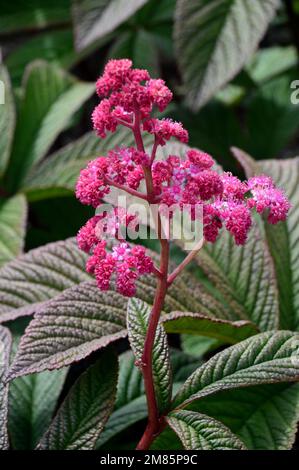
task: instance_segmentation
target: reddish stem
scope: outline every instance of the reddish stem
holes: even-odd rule
[[[108,178],[106,178],[108,184],[124,191],[136,197],[146,200],[148,200],[148,196],[147,195],[128,187],[122,185]]]

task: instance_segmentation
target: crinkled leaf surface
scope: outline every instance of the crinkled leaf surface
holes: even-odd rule
[[[26,231],[27,209],[27,205],[26,198],[21,193],[8,199],[0,199],[0,267],[9,261],[10,261],[22,252],[23,248]]]
[[[245,444],[248,449],[255,450],[284,450],[291,449],[295,439],[299,417],[299,384],[292,384],[285,383],[281,384],[273,384],[263,385],[221,392],[215,395],[206,397],[189,406],[193,410],[209,415],[222,422],[232,430]]]
[[[67,369],[62,369],[49,372],[45,371],[40,373],[17,378],[10,383],[9,396],[9,429],[12,447],[18,450],[25,450],[34,449],[42,435],[43,435],[51,421],[53,413],[65,379]]]
[[[210,417],[195,412],[182,410],[170,413],[166,419],[172,429],[176,432],[183,444],[185,449],[190,450],[244,450],[245,448],[244,444],[226,427],[221,423]]]
[[[171,397],[171,389],[172,385],[170,360],[169,351],[166,334],[162,325],[160,323],[157,328],[154,343],[152,357],[154,383],[158,405],[160,412],[165,411],[169,405]],[[131,298],[128,303],[127,316],[127,324],[129,340],[137,362],[141,363],[150,314],[151,309],[149,305],[136,298]]]
[[[104,352],[99,360],[78,378],[68,395],[62,404],[48,430],[39,443],[38,449],[49,450],[91,450],[95,447],[98,437],[102,431],[109,416],[112,411],[115,399],[116,393],[118,366],[117,355],[109,349]]]
[[[298,331],[299,325],[299,246],[298,242],[299,236],[299,157],[283,160],[264,160],[256,162],[248,155],[238,149],[233,149],[235,156],[240,160],[246,171],[247,177],[257,174],[263,173],[271,176],[279,187],[284,190],[289,198],[292,205],[286,221],[273,226],[265,222],[265,234],[269,249],[273,258],[279,290],[280,327]]]
[[[65,291],[58,297],[38,308],[34,320],[31,321],[22,338],[9,375],[11,379],[21,375],[47,370],[58,369],[82,358],[116,340],[126,336],[126,298],[112,291],[102,293],[93,282],[86,282]]]
[[[68,126],[73,115],[93,93],[93,85],[88,83],[80,82],[54,65],[41,61],[36,61],[29,65],[25,73],[23,87],[23,93],[20,105],[14,138],[10,163],[6,176],[7,184],[10,190],[15,190],[19,188],[30,168],[44,157],[60,132]]]
[[[8,384],[3,382],[5,378],[9,365],[9,358],[11,346],[11,337],[10,333],[8,329],[0,326],[0,450],[5,450],[9,447],[7,427],[8,413]]]
[[[120,365],[117,395],[114,411],[110,417],[97,443],[96,448],[101,448],[107,441],[139,421],[144,420],[147,416],[147,408],[142,376],[140,371],[135,364],[135,358],[130,350],[120,356]],[[170,350],[174,385],[177,387],[198,367],[200,361],[178,350]]]
[[[299,354],[298,349],[299,339],[299,335],[295,333],[286,331],[262,333],[247,339],[215,355],[206,363],[194,372],[179,391],[174,401],[173,408],[184,407],[190,403],[203,397],[214,394],[220,391],[261,384],[281,382],[293,382],[299,380]]]
[[[260,232],[259,227],[255,224],[249,234],[247,243],[243,246],[236,246],[232,237],[226,231],[222,231],[215,244],[207,243],[197,257],[196,261],[210,281],[216,292],[217,298],[222,300],[223,307],[227,312],[227,318],[233,320],[249,320],[256,324],[261,331],[277,328],[278,324],[278,295],[273,261],[270,255],[269,250]]]
[[[218,0],[178,0],[176,9],[175,40],[178,60],[183,76],[187,93],[187,100],[190,106],[196,110],[205,103],[227,82],[238,73],[253,53],[264,34],[269,23],[272,19],[279,2],[278,0]]]

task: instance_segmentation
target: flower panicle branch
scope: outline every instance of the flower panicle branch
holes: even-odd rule
[[[144,378],[148,409],[148,425],[137,449],[147,449],[154,438],[163,429],[163,417],[159,416],[153,378],[152,363],[152,352],[156,330],[168,288],[191,261],[205,243],[214,243],[224,228],[229,232],[237,245],[245,245],[252,222],[252,211],[266,215],[269,224],[275,224],[286,219],[290,204],[284,192],[276,187],[272,179],[266,175],[255,176],[246,181],[241,181],[230,173],[216,171],[214,159],[204,151],[187,148],[184,156],[169,155],[162,160],[157,158],[158,148],[165,145],[172,137],[185,144],[188,142],[188,133],[180,122],[152,117],[154,106],[163,113],[172,99],[172,93],[162,79],[152,79],[147,70],[133,69],[130,59],[110,60],[96,84],[96,90],[101,100],[92,115],[93,127],[100,138],[105,138],[108,132],[115,132],[120,125],[132,130],[136,146],[120,146],[110,150],[107,154],[89,162],[86,168],[81,171],[76,187],[76,197],[84,204],[99,208],[113,186],[158,207],[156,222],[156,230],[160,245],[160,266],[156,266],[144,247],[139,245],[131,245],[122,237],[121,227],[137,227],[139,223],[137,216],[124,209],[116,207],[109,214],[105,211],[89,220],[79,232],[77,238],[79,247],[90,255],[85,269],[94,276],[101,291],[109,289],[113,279],[117,291],[125,296],[134,296],[136,292],[136,282],[140,276],[151,274],[157,276],[157,286],[145,341],[141,367]],[[187,206],[192,220],[201,214],[203,226],[203,236],[177,268],[169,275],[169,239],[164,237],[161,219],[165,207],[170,209],[174,206],[182,211]],[[147,154],[143,141],[143,133],[152,134],[154,141],[151,151]],[[107,238],[116,239],[111,252],[107,248]],[[145,184],[146,191],[139,190]]]

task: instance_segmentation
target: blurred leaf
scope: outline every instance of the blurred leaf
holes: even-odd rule
[[[231,429],[231,431],[240,437],[248,449],[255,450],[286,450],[291,449],[295,439],[299,417],[299,384],[284,384],[261,385],[244,389],[232,390],[219,393],[213,396],[206,397],[198,401],[191,406],[192,410],[207,414],[222,422]]]
[[[252,79],[259,84],[266,82],[296,66],[298,60],[295,46],[281,47],[276,46],[258,50],[250,64],[246,67],[247,71]]]
[[[187,0],[178,0],[176,12],[175,38],[178,60],[184,80],[187,94],[187,101],[191,108],[196,110],[204,104],[226,83],[240,70],[255,50],[273,17],[278,4],[278,0],[265,0],[261,2],[257,0],[196,0],[191,2]]]
[[[65,379],[67,369],[49,372],[47,371],[37,374],[33,374],[25,377],[19,377],[11,382],[9,392],[9,429],[11,441],[13,449],[24,450],[34,449],[42,435],[43,435],[51,421],[53,413]]]
[[[142,29],[138,29],[137,31],[127,32],[120,36],[110,49],[109,52],[109,58],[130,58],[133,62],[135,68],[144,68],[148,70],[152,76],[159,76],[158,54],[157,45],[155,42],[155,37],[152,32],[148,32]]]
[[[8,409],[8,384],[4,383],[4,379],[7,373],[9,365],[9,358],[11,346],[11,336],[8,329],[0,326],[0,450],[7,450],[9,446],[7,427]]]
[[[20,254],[23,250],[25,236],[26,232],[27,210],[27,203],[24,195],[20,194],[8,199],[0,199],[0,267]]]
[[[0,133],[0,178],[5,170],[8,162],[10,153],[14,130],[15,122],[15,116],[14,101],[9,76],[5,67],[0,63]],[[4,98],[4,103],[2,102],[2,98]]]
[[[70,0],[15,0],[14,2],[4,1],[1,5],[0,30],[3,34],[14,33],[25,30],[40,29],[50,26],[62,24],[68,22],[70,19]]]
[[[93,85],[77,81],[71,76],[54,66],[42,61],[37,61],[29,65],[25,73],[24,84],[24,91],[21,101],[17,122],[11,158],[6,177],[8,185],[11,190],[17,189],[32,166],[43,158],[61,131],[67,127],[73,115],[91,95],[93,91]]]
[[[131,131],[123,127],[115,133],[107,135],[106,139],[101,139],[92,132],[88,133],[49,156],[46,160],[32,170],[24,181],[24,191],[30,200],[37,200],[61,194],[65,194],[66,191],[72,194],[80,171],[90,160],[94,159],[100,155],[105,155],[111,148],[122,145],[129,146],[133,144],[134,138]]]
[[[247,141],[246,150],[256,158],[272,158],[277,156],[297,133],[299,128],[299,105],[292,104],[291,99],[292,90],[290,87],[291,82],[296,79],[297,75],[295,71],[292,73],[287,73],[272,80],[267,82],[263,85],[252,95],[248,101],[248,110],[246,118],[248,136]]]
[[[118,369],[117,356],[113,351],[109,350],[104,352],[99,360],[82,374],[73,386],[65,400],[62,404],[48,430],[38,445],[38,449],[46,450],[90,450],[94,449],[97,440],[104,427],[107,420],[112,411],[116,394],[116,390]]]
[[[181,343],[183,351],[186,353],[200,358],[210,351],[216,349],[223,344],[221,341],[211,338],[204,336],[195,336],[186,334],[181,336]]]
[[[178,392],[174,400],[173,408],[184,407],[204,397],[215,394],[221,391],[271,383],[290,382],[296,382],[299,378],[298,343],[299,335],[289,331],[279,331],[263,333],[256,335],[228,348],[212,357],[209,361],[197,369],[189,378]]]
[[[210,417],[195,412],[182,410],[183,411],[176,411],[169,414],[166,419],[168,423],[180,438],[186,450],[243,450],[246,448],[241,441],[227,428],[221,423]]]
[[[70,67],[78,58],[74,50],[73,43],[72,29],[68,29],[66,30],[56,30],[42,33],[26,41],[19,46],[16,47],[7,57],[5,62],[10,72],[12,83],[13,81],[14,86],[20,86],[23,72],[27,64],[37,59],[42,59],[55,64],[64,68]]]
[[[299,330],[299,279],[298,275],[299,269],[298,242],[299,212],[299,186],[298,182],[299,168],[299,157],[293,159],[281,160],[265,160],[256,162],[248,155],[238,149],[234,149],[235,156],[240,160],[244,167],[248,178],[254,174],[265,173],[272,177],[276,183],[280,188],[284,189],[291,202],[292,206],[286,221],[275,226],[265,223],[265,230],[266,238],[274,263],[279,290],[280,328],[285,328],[293,330]]]
[[[73,13],[76,43],[77,48],[81,50],[116,29],[121,24],[129,18],[149,0],[130,0],[129,2],[126,0],[73,0]]]
[[[160,412],[163,412],[168,409],[170,403],[172,387],[171,370],[169,351],[166,334],[161,323],[156,330],[155,339],[153,347],[152,359],[153,371],[153,377],[157,401]],[[142,364],[142,357],[151,309],[147,304],[136,298],[131,298],[128,303],[127,316],[127,324],[129,340],[137,362],[138,364]]]

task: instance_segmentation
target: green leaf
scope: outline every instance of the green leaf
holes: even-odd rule
[[[76,41],[76,45],[79,50],[91,45],[107,34],[112,32],[120,25],[128,19],[139,9],[146,4],[148,0],[130,0],[130,3],[126,0],[74,0],[73,5],[73,15]]]
[[[103,156],[110,149],[116,146],[124,145],[129,146],[133,144],[134,138],[132,132],[125,128],[120,128],[117,133],[109,134],[105,139],[101,139],[92,132],[86,134],[82,137],[64,147],[48,157],[48,158],[30,172],[24,182],[23,189],[29,200],[37,200],[45,197],[49,197],[53,192],[56,197],[58,191],[68,191],[73,193],[75,185],[81,169],[85,167],[88,162],[102,154]]]
[[[134,67],[139,68],[147,69],[152,76],[159,76],[158,54],[158,50],[155,36],[150,29],[150,32],[140,28],[139,30],[126,32],[114,43],[109,52],[109,58],[117,58],[124,57],[129,58],[133,61]]]
[[[54,410],[64,382],[67,370],[63,369],[58,371],[44,372],[23,377],[19,377],[11,382],[9,393],[9,430],[11,438],[12,448],[20,450],[25,450],[34,449],[42,435],[43,435],[51,421]]]
[[[8,329],[0,326],[0,450],[4,450],[8,449],[9,445],[7,428],[8,404],[8,387],[7,383],[4,383],[4,379],[7,373],[9,365],[9,358],[11,346],[11,337],[10,333]]]
[[[182,333],[194,335],[200,335],[214,338],[225,344],[235,344],[259,332],[255,325],[249,322],[245,321],[230,322],[225,320],[213,319],[196,313],[186,312],[173,312],[162,317],[163,323],[166,333]]]
[[[6,69],[4,65],[0,64],[0,134],[0,177],[2,176],[6,168],[10,153],[13,136],[14,129],[15,125],[15,115],[14,102],[13,95],[11,87],[10,79]]]
[[[248,449],[255,450],[284,450],[291,449],[295,439],[299,417],[299,384],[271,384],[221,392],[215,395],[204,398],[189,406],[195,411],[209,415],[222,422],[232,430],[244,443]]]
[[[162,325],[160,323],[157,328],[154,343],[152,357],[153,373],[154,383],[158,405],[160,412],[164,412],[169,406],[171,398],[172,383],[171,376],[171,369],[168,344],[166,335]],[[134,298],[129,300],[127,314],[127,324],[129,340],[136,359],[137,363],[141,364],[147,330],[151,311],[149,306],[144,302],[138,299]]]
[[[239,72],[253,53],[264,34],[269,23],[272,19],[279,3],[278,0],[266,0],[262,2],[258,0],[196,0],[191,2],[187,0],[178,0],[176,11],[175,36],[177,55],[187,91],[187,100],[191,108],[197,109],[204,104],[226,83]]]
[[[37,310],[34,318],[29,325],[21,341],[9,374],[10,379],[23,375],[46,370],[58,369],[84,358],[99,349],[104,347],[110,343],[126,336],[126,298],[114,292],[101,292],[93,282],[87,282],[64,291],[61,295],[41,305]]]
[[[260,86],[250,98],[246,120],[246,127],[248,130],[248,136],[246,148],[248,152],[258,159],[263,158],[276,158],[284,149],[296,135],[299,127],[299,118],[298,105],[292,104],[291,97],[292,91],[290,84],[299,77],[296,68],[295,70],[277,77]]]
[[[48,26],[53,26],[62,24],[69,20],[70,0],[30,0],[30,5],[28,5],[28,1],[22,0],[15,0],[13,3],[5,2],[1,5],[0,29],[2,33],[13,33],[26,30],[39,29],[43,29]]]
[[[23,94],[20,105],[9,168],[6,176],[8,187],[12,190],[19,188],[30,168],[44,157],[59,134],[68,126],[73,115],[93,93],[93,85],[76,80],[55,66],[42,61],[36,61],[28,66],[24,75]]]
[[[296,66],[297,62],[297,55],[296,48],[293,46],[281,47],[276,46],[262,49],[261,49],[255,54],[251,63],[247,67],[247,71],[253,80],[259,84],[263,83],[279,75]]]
[[[78,58],[74,50],[72,30],[71,28],[64,30],[57,30],[41,33],[23,42],[11,52],[7,56],[5,62],[9,70],[13,84],[16,86],[20,86],[24,69],[29,63],[42,57],[45,60],[64,68],[69,68]]]
[[[196,357],[202,357],[207,353],[214,350],[223,345],[220,341],[204,336],[194,336],[186,334],[181,336],[181,342],[182,350],[186,353],[192,355]]]
[[[247,339],[215,355],[205,364],[197,369],[186,382],[176,396],[174,402],[173,407],[183,407],[202,397],[214,394],[220,391],[261,384],[281,382],[291,382],[299,380],[299,364],[298,347],[299,335],[288,331],[280,331],[263,333]]]
[[[38,446],[38,449],[47,450],[90,450],[94,449],[97,440],[113,408],[116,392],[118,367],[117,356],[109,350],[104,352],[100,359],[84,373],[78,379],[70,391],[68,395],[58,411],[51,425]]]
[[[78,249],[75,240],[67,240],[67,241],[52,243],[36,249],[7,264],[0,272],[0,321],[2,322],[16,318],[23,315],[29,315],[35,312],[38,306],[44,302],[59,295],[63,291],[82,282],[90,280],[90,276],[85,271],[86,255]]]
[[[26,234],[27,207],[27,203],[24,195],[20,194],[8,199],[0,199],[0,267],[20,254],[23,250],[25,234]]]
[[[223,231],[215,244],[206,244],[195,260],[201,268],[213,287],[216,296],[223,304],[222,310],[226,311],[226,318],[230,320],[249,320],[257,325],[261,331],[277,328],[278,324],[278,295],[273,262],[268,247],[260,233],[259,227],[255,224],[251,230],[246,245],[242,246],[236,246],[233,239],[229,233]]]
[[[210,417],[190,411],[179,411],[170,413],[166,419],[173,430],[177,433],[183,444],[185,449],[190,450],[243,450],[246,448],[243,444],[230,430],[221,423]]]
[[[130,350],[120,356],[120,366],[119,375],[117,396],[115,405],[115,409],[108,421],[103,432],[98,440],[96,448],[99,449],[108,441],[132,425],[147,418],[147,409],[146,398],[144,392],[143,379],[140,371],[135,364],[135,358]],[[198,366],[199,361],[185,354],[178,350],[170,350],[173,375],[173,380],[177,388]]]
[[[8,264],[0,270],[0,322],[9,321],[21,316],[32,315],[48,300],[56,297],[65,290],[73,286],[92,279],[86,272],[85,266],[88,256],[78,248],[74,238],[64,241],[52,243],[33,250]],[[164,311],[169,312],[174,310],[207,311],[193,295],[196,291],[197,282],[191,275],[183,275],[178,278],[170,288],[166,297]],[[153,276],[144,276],[137,283],[137,291],[138,297],[147,302],[151,302],[155,294],[156,280]],[[205,298],[206,303],[212,305],[213,298]]]
[[[265,160],[256,162],[248,155],[238,149],[233,149],[234,155],[240,160],[246,171],[247,177],[257,174],[263,173],[271,176],[279,187],[284,189],[292,204],[287,220],[274,226],[265,222],[265,233],[270,252],[273,258],[279,291],[280,327],[286,329],[295,330],[299,330],[299,279],[298,275],[299,269],[298,243],[299,211],[299,187],[298,183],[299,165],[299,157],[293,159],[279,160]]]

